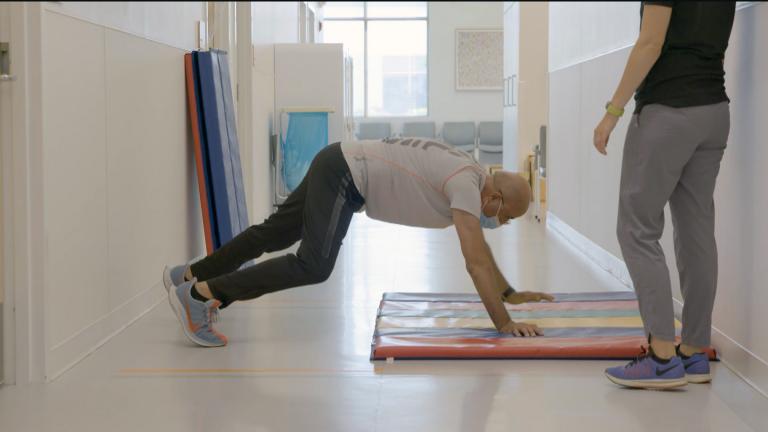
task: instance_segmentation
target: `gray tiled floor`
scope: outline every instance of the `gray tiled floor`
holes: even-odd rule
[[[657,392],[624,390],[609,383],[601,373],[612,362],[586,361],[405,361],[392,364],[370,362],[368,358],[376,308],[383,291],[472,292],[471,279],[466,275],[454,230],[428,231],[381,224],[357,215],[346,241],[332,277],[321,285],[294,289],[247,303],[237,304],[226,310],[219,328],[231,338],[229,347],[207,350],[191,346],[184,338],[167,304],[163,303],[52,384],[0,388],[0,431],[9,431],[255,431],[511,431],[587,431],[620,430],[729,431],[768,430],[768,401],[720,364],[715,364],[715,381],[710,385],[689,386],[683,391]],[[527,220],[487,235],[498,262],[512,284],[522,289],[567,292],[624,289],[615,279],[591,265],[554,234]]]

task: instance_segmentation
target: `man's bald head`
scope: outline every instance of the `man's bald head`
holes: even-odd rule
[[[530,202],[532,193],[528,182],[518,174],[506,171],[498,170],[492,175],[495,188],[502,194],[504,205],[503,211],[508,218],[516,218],[522,216],[527,212]]]

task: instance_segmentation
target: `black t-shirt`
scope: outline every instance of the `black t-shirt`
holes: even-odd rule
[[[656,103],[674,107],[683,107],[705,105],[728,101],[724,84],[724,56],[732,28],[735,12],[735,2],[715,1],[650,1],[641,3],[641,20],[645,5],[660,5],[673,8],[663,48],[660,56],[635,94],[636,106],[635,113],[639,113],[644,105]]]

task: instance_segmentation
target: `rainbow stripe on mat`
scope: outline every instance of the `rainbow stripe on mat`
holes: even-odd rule
[[[639,355],[646,340],[636,298],[634,292],[601,292],[554,294],[556,301],[549,303],[530,303],[506,306],[513,320],[536,324],[544,331],[544,337],[524,338],[498,334],[477,294],[421,293],[385,293],[379,307],[372,345],[371,360],[392,358],[407,359],[471,359],[494,358],[565,359],[630,359]],[[675,320],[676,331],[679,337],[681,323]],[[715,352],[711,349],[710,358],[716,358]]]

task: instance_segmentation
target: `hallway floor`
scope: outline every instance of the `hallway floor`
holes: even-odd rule
[[[623,432],[652,430],[689,431],[768,431],[768,401],[723,365],[714,363],[714,382],[709,385],[690,385],[682,390],[661,392],[621,389],[603,377],[603,370],[617,362],[591,361],[398,361],[391,363],[369,361],[370,345],[377,305],[384,291],[473,292],[454,230],[422,230],[381,223],[356,215],[331,278],[323,284],[294,289],[235,305],[223,311],[219,329],[230,338],[230,346],[210,350],[189,344],[165,301],[51,384],[0,387],[0,431],[252,431],[593,431],[616,430]],[[535,222],[523,220],[495,232],[486,232],[498,264],[510,282],[519,289],[558,292],[625,290],[618,281],[586,260],[563,239]],[[163,290],[157,268],[158,290]]]

